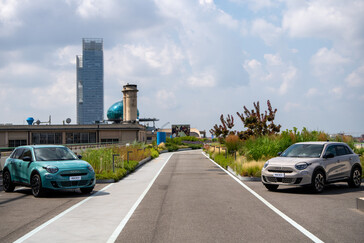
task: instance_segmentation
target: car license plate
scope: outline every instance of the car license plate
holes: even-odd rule
[[[70,178],[70,181],[76,181],[81,180],[81,176],[70,176],[69,180]]]
[[[274,173],[273,176],[276,177],[280,178],[284,178],[285,174],[283,173]]]

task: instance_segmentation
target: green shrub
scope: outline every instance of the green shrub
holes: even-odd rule
[[[150,155],[152,159],[154,159],[158,157],[159,157],[159,153],[156,149],[152,148],[151,151]]]
[[[229,134],[225,140],[225,145],[229,152],[231,152],[238,151],[241,146],[241,142],[240,138],[236,135],[230,134],[230,136]]]

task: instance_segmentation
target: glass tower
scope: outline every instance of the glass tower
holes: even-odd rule
[[[93,124],[103,120],[104,108],[104,89],[103,80],[104,76],[103,71],[104,71],[103,64],[103,39],[95,39],[85,38],[82,40],[83,48],[83,52],[82,56],[76,56],[77,76],[77,124]]]

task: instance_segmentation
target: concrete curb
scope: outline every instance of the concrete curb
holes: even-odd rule
[[[230,167],[228,165],[227,170],[228,172],[229,170],[229,172],[240,180],[243,181],[261,181],[261,178],[259,177],[245,177],[238,174]]]
[[[136,170],[148,162],[152,160],[152,159],[150,156],[140,161],[139,162],[134,171]],[[96,180],[96,184],[100,184],[111,183],[117,182],[113,179],[99,179],[101,180]],[[133,172],[127,172],[128,173],[124,176],[130,175],[129,174]]]
[[[363,212],[364,212],[364,197],[360,197],[362,198],[357,198],[356,201],[357,209]]]

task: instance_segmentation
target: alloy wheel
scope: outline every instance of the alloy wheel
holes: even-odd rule
[[[361,174],[359,170],[357,169],[355,169],[353,173],[353,182],[356,187],[360,186],[361,182]]]
[[[323,190],[324,186],[324,177],[320,171],[319,173],[317,173],[315,178],[314,185],[315,189],[317,192],[321,192]]]
[[[31,182],[32,192],[34,196],[38,196],[40,191],[40,177],[38,175],[34,175],[32,178],[32,184]]]

